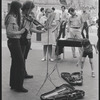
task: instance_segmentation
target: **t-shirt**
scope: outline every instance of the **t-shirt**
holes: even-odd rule
[[[76,16],[71,17],[73,16],[69,17],[68,25],[71,27],[82,27],[82,20],[81,16],[75,15]]]
[[[67,12],[65,11],[61,13],[61,22],[64,21],[68,21],[68,17],[69,17]]]
[[[83,51],[87,53],[89,53],[93,52],[93,49],[91,44],[89,45],[88,45],[85,47],[83,47]]]
[[[6,20],[6,33],[8,38],[20,38],[21,36],[21,34],[15,34],[13,33],[19,30],[19,27],[16,20],[16,17],[12,15],[8,15],[5,20]]]

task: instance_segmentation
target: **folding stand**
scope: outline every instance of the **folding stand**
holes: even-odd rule
[[[49,69],[48,71],[49,67],[49,63],[48,52],[48,47],[47,50],[47,71],[45,79],[43,83],[37,93],[38,94],[40,90],[41,90],[45,83],[46,83],[47,79],[54,85],[55,88],[57,86],[52,82],[51,77],[50,77],[53,72],[57,69],[58,76],[60,77],[60,76],[57,64],[58,62],[58,60],[56,60],[56,63],[51,73],[49,75]],[[49,46],[49,28],[48,31],[48,43],[47,43]]]

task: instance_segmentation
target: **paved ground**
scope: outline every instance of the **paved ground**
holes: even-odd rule
[[[37,96],[37,93],[43,82],[46,76],[47,68],[47,64],[46,62],[42,62],[41,59],[43,55],[42,54],[42,45],[40,42],[36,42],[35,39],[35,34],[33,35],[32,40],[32,50],[30,50],[29,55],[27,61],[27,70],[29,74],[33,74],[34,76],[34,78],[33,79],[29,79],[24,81],[24,87],[28,89],[30,91],[27,93],[17,93],[11,90],[10,91],[9,85],[9,81],[10,65],[11,59],[9,51],[7,47],[6,40],[5,30],[3,28],[2,35],[2,100],[40,100],[40,95],[44,93],[54,89],[55,88],[53,84],[47,79],[46,83],[44,85],[38,94]],[[98,53],[97,55],[94,48],[94,68],[96,76],[97,77],[93,78],[91,76],[91,71],[89,62],[87,57],[86,60],[84,70],[84,75],[83,86],[75,86],[76,89],[81,89],[85,91],[85,96],[83,100],[98,100],[98,87],[99,89],[98,82],[98,78],[99,80],[98,73]],[[80,66],[78,67],[76,67],[77,60],[78,60],[77,58],[73,58],[72,56],[70,47],[66,47],[65,50],[65,59],[61,60],[57,65],[60,73],[63,72],[69,72],[71,73],[75,71],[80,71]],[[53,82],[56,86],[59,86],[67,82],[65,82],[65,81],[58,76],[57,70],[55,70],[53,74],[52,73],[51,78]],[[94,26],[91,31],[90,29],[90,39],[92,43],[96,44],[97,41],[96,30]],[[49,70],[49,74],[51,72],[54,67],[54,64],[55,66],[56,62],[49,62],[49,67],[48,65]],[[78,51],[77,54],[78,56]],[[80,100],[82,100],[81,98]]]

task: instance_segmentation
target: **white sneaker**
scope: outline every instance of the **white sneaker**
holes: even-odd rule
[[[52,62],[55,60],[51,58],[52,59],[48,59]]]
[[[93,72],[92,71],[91,75],[94,79],[95,76],[95,73]]]
[[[43,58],[40,60],[45,61],[46,61],[46,58]]]

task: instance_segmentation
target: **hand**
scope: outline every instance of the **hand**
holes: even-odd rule
[[[22,33],[24,33],[25,32],[25,28],[24,28],[19,31]]]
[[[38,33],[44,33],[46,31],[44,30],[39,30]]]
[[[42,30],[45,34],[46,30],[45,29]]]

